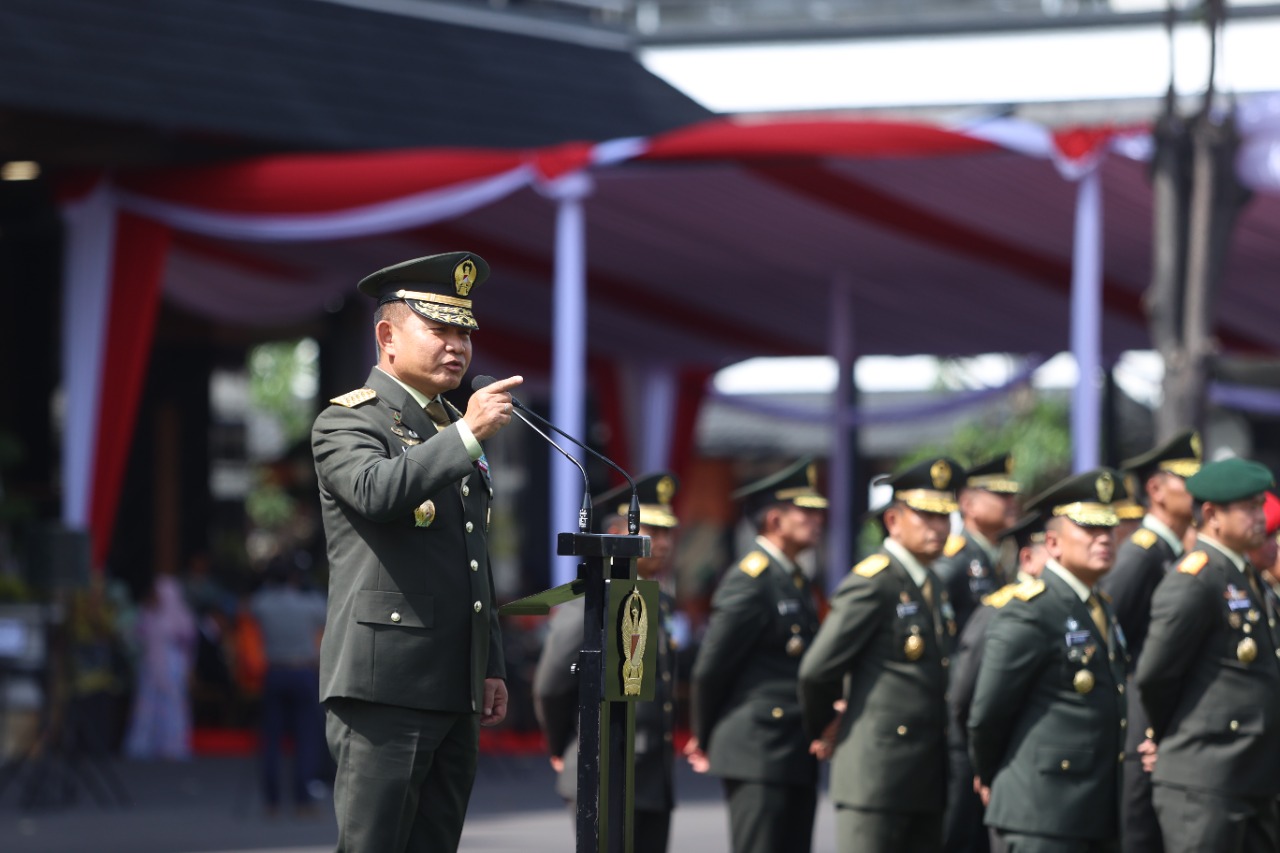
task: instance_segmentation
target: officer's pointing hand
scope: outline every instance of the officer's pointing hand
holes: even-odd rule
[[[510,389],[517,387],[523,383],[523,376],[514,376],[495,381],[475,391],[469,399],[466,412],[463,418],[474,435],[478,440],[484,440],[495,434],[511,420],[513,407]]]

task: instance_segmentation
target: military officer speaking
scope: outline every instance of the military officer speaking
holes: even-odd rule
[[[1192,500],[1184,482],[1201,468],[1201,447],[1198,433],[1186,431],[1139,456],[1122,462],[1124,470],[1133,472],[1139,491],[1134,497],[1147,509],[1140,526],[1119,545],[1113,569],[1100,581],[1100,588],[1111,596],[1113,608],[1135,662],[1140,660],[1149,625],[1151,601],[1155,588],[1183,552],[1182,541],[1192,521]],[[1147,718],[1135,689],[1128,692],[1128,720],[1122,806],[1122,849],[1127,853],[1159,853],[1164,849],[1151,800],[1151,778],[1139,757],[1154,750],[1154,745],[1146,740]]]
[[[803,552],[819,544],[828,501],[817,491],[814,465],[806,459],[734,493],[758,534],[752,549],[724,574],[714,595],[709,623],[692,670],[692,739],[685,750],[694,769],[722,778],[728,803],[732,853],[809,853],[817,798],[817,765],[802,727],[796,680],[801,657],[818,629],[818,615],[810,582],[795,561]]]
[[[472,357],[471,331],[477,327],[470,292],[488,277],[489,266],[475,254],[455,252],[406,261],[362,279],[358,290],[378,300],[374,328],[380,358],[362,388],[335,398],[315,421],[312,438],[330,569],[328,608],[321,652],[321,696],[326,712],[326,736],[337,766],[334,792],[339,852],[456,851],[475,773],[480,725],[497,725],[506,714],[505,670],[487,544],[491,478],[480,441],[493,435],[511,420],[510,389],[522,382],[519,376],[496,382],[471,395],[465,415],[445,403],[440,394],[458,387]]]
[[[1113,851],[1118,847],[1120,771],[1123,760],[1127,650],[1108,606],[1094,588],[1115,558],[1112,530],[1117,520],[1110,505],[1122,483],[1118,472],[1104,468],[1073,476],[1050,488],[1027,506],[1046,518],[1045,547],[1049,556],[1041,578],[1015,587],[990,621],[968,721],[971,756],[980,793],[987,802],[986,822],[1010,853]]]
[[[674,804],[675,650],[670,628],[675,606],[671,595],[663,590],[660,595],[656,661],[658,675],[654,700],[636,703],[634,747],[634,853],[663,853],[667,850],[671,815]],[[553,768],[558,772],[556,791],[573,807],[577,793],[577,760],[578,682],[570,667],[578,658],[583,639],[584,599],[578,598],[559,606],[553,616],[532,683],[535,712],[548,744]],[[674,476],[660,471],[635,480],[640,509],[639,534],[651,538],[651,556],[637,560],[637,575],[643,579],[662,580],[669,573],[678,523],[670,504],[679,484]],[[593,499],[593,509],[605,533],[626,535],[631,488],[623,485]]]
[[[815,742],[814,752],[824,758],[833,747],[830,795],[836,806],[837,849],[844,853],[859,851],[936,851],[941,847],[947,772],[946,725],[947,666],[956,628],[948,597],[929,565],[942,551],[956,505],[954,487],[965,473],[952,459],[929,459],[884,480],[894,491],[881,516],[887,534],[882,551],[858,563],[837,588],[830,612],[800,666],[800,692],[806,731]]]
[[[1277,613],[1253,567],[1243,555],[1262,543],[1265,533],[1264,492],[1275,484],[1270,470],[1255,462],[1232,458],[1206,464],[1185,483],[1194,500],[1199,533],[1195,546],[1160,583],[1153,596],[1150,627],[1135,678],[1150,719],[1150,735],[1158,747],[1153,779],[1153,801],[1166,850],[1235,853],[1242,851],[1275,851],[1280,843],[1275,801],[1280,792],[1280,654],[1276,625]]]

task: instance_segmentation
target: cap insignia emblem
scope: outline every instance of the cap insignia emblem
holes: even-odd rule
[[[463,297],[467,296],[475,283],[476,273],[476,268],[474,262],[469,258],[462,260],[455,268],[454,273],[455,287],[458,295]]]
[[[1098,477],[1095,484],[1096,492],[1101,503],[1110,503],[1114,494],[1115,483],[1113,478],[1109,473],[1105,472]]]
[[[1190,444],[1192,451],[1194,457],[1198,460],[1202,460],[1202,446],[1200,436],[1198,432],[1193,432],[1190,438]]]
[[[946,489],[950,484],[952,473],[950,465],[944,460],[939,459],[930,467],[930,473],[934,487],[939,490]]]
[[[675,489],[675,484],[673,478],[665,476],[660,479],[656,485],[656,490],[659,503],[665,505],[669,505],[673,497]]]

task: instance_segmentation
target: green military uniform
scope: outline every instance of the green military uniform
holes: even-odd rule
[[[1024,582],[992,602],[1000,605],[987,630],[982,661],[969,713],[970,752],[976,775],[992,790],[985,818],[1012,852],[1114,850],[1119,834],[1119,803],[1125,717],[1125,677],[1128,655],[1108,605],[1052,559],[1040,580]],[[1115,526],[1116,519],[1109,505],[1120,474],[1103,469],[1075,476],[1055,486],[1030,505],[1048,518],[1061,515],[1082,526]]]
[[[837,730],[829,793],[837,808],[837,846],[840,851],[936,850],[940,846],[947,774],[946,721],[947,668],[956,631],[954,615],[938,577],[894,540],[886,540],[884,550],[860,562],[838,587],[828,616],[800,667],[800,691],[806,730],[811,738],[818,739],[836,714],[832,703],[843,698],[848,705]],[[955,509],[954,483],[963,470],[948,458],[927,461],[885,480],[894,490],[894,498],[920,512],[949,513]],[[913,563],[917,579],[907,567]]]
[[[802,727],[796,682],[801,656],[817,632],[819,621],[810,581],[764,540],[757,537],[756,546],[725,573],[713,597],[710,620],[693,667],[691,712],[693,733],[708,756],[711,773],[723,779],[728,800],[733,853],[776,853],[783,850],[805,853],[810,850],[817,795],[817,765]],[[815,489],[812,467],[804,462],[737,492],[748,512],[771,503],[792,502],[802,507],[825,508],[827,502]]]
[[[405,387],[375,367],[363,388],[337,398],[317,417],[312,438],[330,569],[329,605],[321,652],[320,696],[327,711],[326,735],[338,766],[335,789],[340,851],[456,850],[475,770],[485,679],[506,677],[487,544],[492,486],[484,457],[473,459],[458,424],[439,429]],[[468,264],[470,285],[487,270],[476,256],[454,253],[391,268],[410,276],[418,296],[431,296],[444,270],[452,293],[453,273]],[[450,311],[465,310],[465,317],[450,314],[458,324],[470,318],[470,301],[451,296]],[[456,422],[461,415],[449,406],[447,418]]]
[[[1133,660],[1139,661],[1147,637],[1153,592],[1169,570],[1182,554],[1184,548],[1175,533],[1156,518],[1147,516],[1140,527],[1119,546],[1113,567],[1098,585],[1109,595],[1118,622],[1124,632]],[[1126,754],[1122,808],[1122,846],[1125,853],[1160,853],[1164,849],[1152,802],[1151,774],[1143,769],[1137,749],[1145,738],[1149,723],[1138,692],[1131,683],[1128,698],[1128,727],[1125,746]],[[1137,457],[1124,461],[1121,467],[1136,473],[1128,487],[1131,501],[1153,473],[1164,472],[1185,478],[1197,473],[1201,463],[1201,448],[1198,434],[1188,431]]]
[[[1274,804],[1280,788],[1280,637],[1276,630],[1277,613],[1251,565],[1219,543],[1201,536],[1195,547],[1157,587],[1152,604],[1151,626],[1135,676],[1159,752],[1153,775],[1153,800],[1167,850],[1259,851],[1276,849],[1280,841]],[[1257,496],[1274,485],[1269,471],[1258,463],[1230,459],[1208,464],[1186,484],[1195,499],[1222,505]]]
[[[676,649],[671,628],[675,600],[665,592],[660,593],[656,659],[657,675],[654,700],[635,703],[634,777],[634,853],[662,853],[667,849],[671,812],[674,807],[674,745],[676,678]],[[535,711],[551,754],[563,759],[564,765],[557,778],[556,790],[570,805],[576,804],[577,782],[579,684],[571,665],[578,660],[583,634],[584,599],[579,598],[559,606],[551,619],[532,685]],[[674,528],[678,524],[669,504],[678,484],[672,475],[663,473],[636,479],[642,535],[646,527]],[[598,496],[592,503],[598,513],[626,516],[629,487]]]

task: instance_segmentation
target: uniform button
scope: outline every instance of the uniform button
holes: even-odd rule
[[[909,729],[905,726],[901,725],[897,727],[897,734],[900,736],[905,736]]]
[[[1125,692],[1125,688],[1124,684],[1118,684],[1117,687],[1119,693],[1122,694]]]
[[[473,523],[469,520],[465,525],[465,529],[468,534],[473,531],[474,527]]]
[[[1231,720],[1229,725],[1230,730],[1234,732],[1238,730],[1239,724],[1237,720]]]
[[[476,601],[473,606],[473,608],[476,613],[480,613],[482,609],[482,602]]]
[[[470,568],[473,572],[478,570],[478,561],[473,558],[470,562]]]
[[[401,615],[398,611],[394,611],[390,614],[390,618],[393,623],[399,623],[402,619]]]
[[[1060,766],[1063,771],[1069,770],[1070,766],[1070,760],[1062,760]]]
[[[1121,719],[1120,723],[1120,727],[1123,729],[1127,729],[1127,719]]]
[[[1125,754],[1124,752],[1120,752],[1118,756],[1118,763],[1123,763],[1125,759]]]
[[[1242,627],[1243,632],[1246,634],[1250,634],[1252,630],[1252,624],[1245,623]]]
[[[669,701],[664,703],[664,711],[669,712],[673,710],[673,703]]]
[[[463,483],[461,491],[464,497],[469,496],[469,485]]]
[[[782,718],[784,714],[783,710],[779,707],[774,707],[771,712],[771,716],[776,719]]]
[[[671,680],[671,676],[669,672],[662,672],[662,679],[664,682],[668,682]],[[779,708],[774,710],[780,710]]]
[[[950,662],[948,657],[943,657],[941,660],[941,664],[944,668],[948,667]]]

